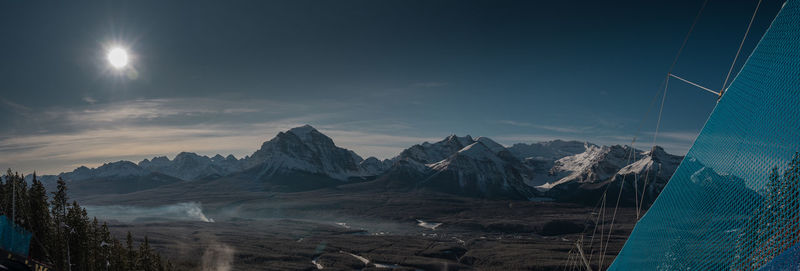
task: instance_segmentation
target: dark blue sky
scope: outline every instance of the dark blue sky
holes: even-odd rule
[[[504,144],[561,138],[590,141],[601,144],[626,144],[633,137],[702,1],[665,1],[337,1],[282,1],[168,2],[164,1],[32,3],[28,1],[0,2],[0,125],[0,165],[26,171],[36,169],[49,173],[120,159],[138,160],[157,155],[173,155],[183,150],[207,154],[247,155],[279,131],[309,122],[338,143],[364,156],[393,157],[404,147],[450,134],[488,136]],[[757,1],[715,1],[710,1],[673,73],[713,89],[720,89]],[[675,154],[685,152],[715,105],[716,96],[673,80],[666,99],[659,143]],[[764,0],[742,54],[746,57],[778,11],[783,0]],[[132,55],[131,67],[123,72],[112,70],[104,57],[111,46],[125,46]],[[640,137],[649,144],[655,124],[655,108],[646,118]]]

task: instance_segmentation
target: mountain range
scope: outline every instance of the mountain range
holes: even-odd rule
[[[600,146],[585,142],[557,140],[530,144],[521,143],[506,147],[486,137],[457,136],[451,135],[438,142],[416,144],[402,151],[394,158],[382,160],[372,157],[364,159],[353,151],[337,146],[332,139],[308,124],[279,133],[250,155],[242,158],[218,155],[210,157],[183,151],[171,160],[164,156],[144,160],[138,163],[123,161],[108,163],[96,168],[80,167],[71,172],[39,177],[45,184],[54,185],[56,178],[62,178],[70,184],[71,193],[79,195],[102,194],[121,194],[156,188],[163,185],[198,182],[234,182],[248,179],[257,189],[280,192],[292,192],[334,187],[348,187],[354,184],[362,188],[425,191],[488,199],[539,199],[546,198],[563,201],[587,202],[595,199],[612,184],[624,179],[628,182],[649,180],[647,187],[622,186],[623,191],[648,191],[648,198],[654,199],[684,157],[668,154],[659,146],[645,152],[625,146]]]

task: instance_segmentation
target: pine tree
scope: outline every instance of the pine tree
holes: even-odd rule
[[[93,246],[95,250],[93,254],[94,256],[93,260],[95,268],[95,270],[106,270],[110,261],[111,240],[107,225],[105,222],[100,226],[97,218],[93,218],[92,226],[94,229],[94,242]]]
[[[86,210],[75,201],[68,205],[67,184],[63,179],[58,178],[57,187],[49,202],[46,189],[34,172],[29,188],[22,174],[14,173],[9,169],[6,175],[0,178],[0,212],[14,218],[17,224],[33,234],[29,256],[39,261],[50,262],[54,270],[86,270],[90,271],[109,270],[127,271],[134,270],[174,270],[172,263],[162,261],[160,257],[151,247],[147,236],[136,251],[133,246],[133,235],[128,232],[126,245],[112,237],[107,223],[100,224],[96,217],[90,220]]]
[[[133,238],[131,233],[130,230],[127,234],[126,242],[127,252],[127,261],[126,265],[130,270],[134,270],[136,266],[136,262],[137,258],[136,252],[133,247]]]
[[[12,204],[13,206],[12,199],[13,195],[12,194],[13,189],[12,186],[12,179],[13,173],[11,169],[8,169],[6,175],[4,176],[5,182],[2,182],[1,186],[3,191],[2,198],[2,213],[10,218],[12,211]]]
[[[29,228],[30,224],[26,216],[28,210],[27,189],[27,185],[19,174],[20,173],[12,173],[10,168],[6,176],[5,191],[7,192],[6,201],[5,214],[17,224],[25,228]]]
[[[156,271],[155,264],[155,260],[153,257],[153,252],[150,247],[148,238],[146,235],[143,242],[140,245],[139,250],[139,254],[137,266],[137,270],[148,271]]]
[[[125,270],[130,270],[127,267],[127,254],[125,248],[119,240],[115,239],[113,241],[112,239],[111,260],[108,270],[120,271]]]
[[[34,172],[32,179],[31,189],[29,191],[29,204],[30,208],[29,212],[31,220],[31,231],[33,234],[33,238],[30,251],[31,256],[42,261],[51,261],[48,251],[52,249],[52,237],[51,229],[53,228],[47,200],[48,199],[46,191],[42,183],[37,178]]]
[[[85,267],[89,266],[88,259],[88,219],[84,210],[78,205],[76,201],[73,202],[69,209],[68,207],[66,220],[69,230],[70,240],[69,244],[71,260],[71,264],[75,266]]]
[[[55,269],[64,270],[71,270],[68,267],[68,257],[69,229],[67,228],[66,219],[67,199],[68,201],[66,181],[59,177],[57,181],[57,191],[53,192],[53,195],[51,199],[51,215],[54,227],[53,232],[51,255]]]
[[[796,211],[800,209],[800,156],[796,154],[781,177],[777,167],[773,168],[767,182],[765,191],[764,200],[761,206],[757,208],[742,228],[737,243],[737,254],[733,260],[732,270],[755,270],[771,260],[789,247],[800,241],[800,214]]]

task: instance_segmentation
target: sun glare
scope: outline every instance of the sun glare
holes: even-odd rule
[[[120,48],[114,48],[108,52],[107,58],[109,62],[114,68],[119,69],[124,68],[128,63],[128,55],[126,51],[124,49]]]

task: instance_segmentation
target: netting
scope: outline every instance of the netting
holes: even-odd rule
[[[777,271],[796,270],[800,270],[800,244],[797,244],[777,256],[771,261],[767,264],[758,269],[758,271]]]
[[[790,0],[784,6],[714,110],[695,142],[659,197],[644,217],[639,221],[624,247],[609,269],[616,270],[753,270],[771,265],[771,261],[797,244],[800,234],[800,163],[795,154],[800,150],[800,1]]]
[[[0,218],[0,249],[3,249],[19,255],[27,256],[29,251],[29,246],[32,235],[21,227],[15,224],[6,216],[2,215]]]

